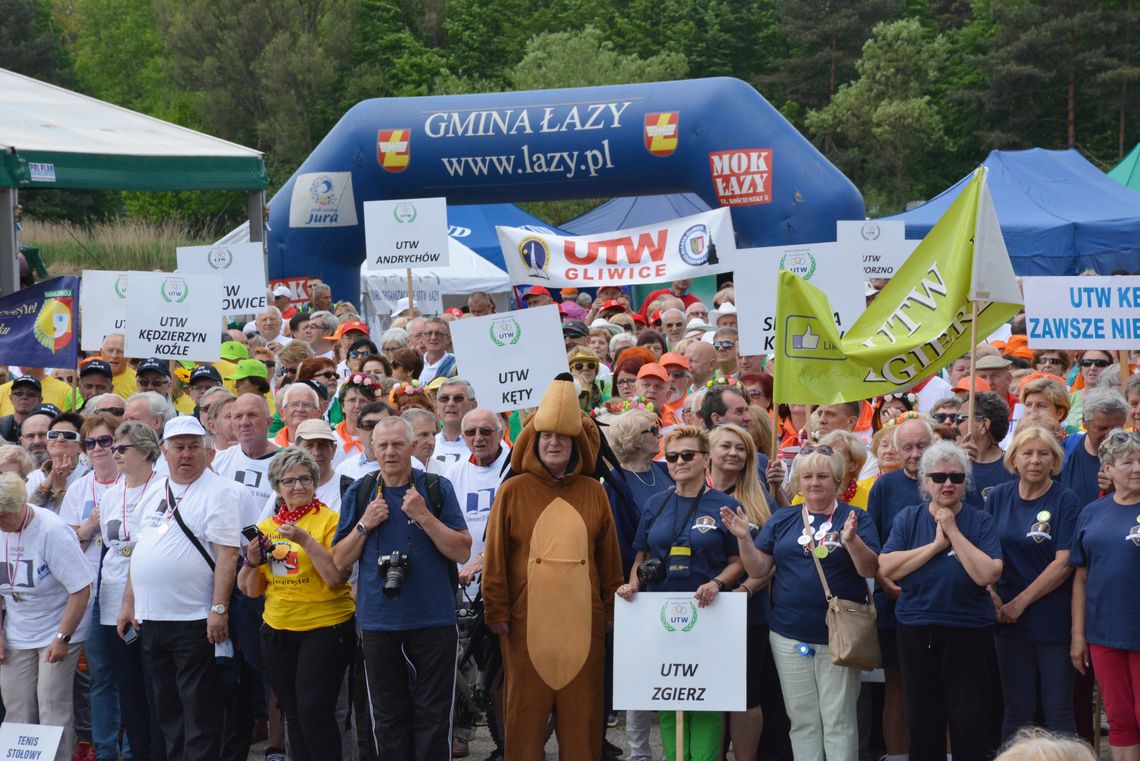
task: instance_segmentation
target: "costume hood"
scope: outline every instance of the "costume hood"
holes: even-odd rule
[[[580,409],[577,389],[571,375],[565,373],[558,375],[545,392],[536,412],[526,423],[514,442],[511,458],[512,469],[519,473],[526,472],[551,483],[555,481],[540,461],[537,449],[539,433],[551,431],[572,437],[574,441],[574,450],[565,479],[573,475],[590,474],[594,469],[600,445],[600,435],[595,423]]]

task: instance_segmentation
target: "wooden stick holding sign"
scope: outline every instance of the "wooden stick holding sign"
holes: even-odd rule
[[[1128,352],[1124,350],[1118,350],[1119,385],[1119,390],[1122,396],[1126,396],[1125,388],[1127,380],[1129,376],[1129,361]]]
[[[412,271],[410,267],[406,269],[408,301],[408,313],[409,317],[414,317],[414,295]]]
[[[971,301],[970,361],[969,374],[967,437],[973,436],[976,393],[976,382],[975,378],[977,358],[977,323],[978,313],[977,302]]]
[[[675,739],[676,745],[676,750],[674,758],[680,760],[687,758],[688,754],[685,753],[684,746],[684,730],[683,725],[684,711],[678,709],[675,713],[676,729],[676,735]]]

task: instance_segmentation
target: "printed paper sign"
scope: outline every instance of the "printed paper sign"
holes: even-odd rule
[[[891,278],[921,241],[905,239],[905,221],[837,221],[837,241],[845,254],[854,257],[863,264],[863,279]]]
[[[698,608],[691,593],[661,593],[639,592],[630,603],[615,597],[614,660],[614,709],[672,711],[679,710],[742,711],[746,705],[746,658],[752,657],[746,646],[747,594],[720,594],[709,607]]]
[[[9,759],[24,759],[28,761],[51,761],[55,756],[58,746],[62,739],[63,727],[50,725],[39,725],[4,722],[0,727],[0,758]]]
[[[93,270],[83,270],[82,275],[82,286],[80,293],[81,350],[98,352],[106,336],[115,333],[125,333],[126,311],[127,272],[123,271]]]
[[[376,314],[384,315],[393,314],[400,300],[408,297],[406,275],[367,274],[363,278],[366,291]],[[442,298],[443,294],[439,277],[434,275],[413,275],[413,304],[416,311],[422,314],[440,314],[443,310]]]
[[[494,412],[505,412],[537,406],[543,393],[557,374],[569,371],[558,309],[554,304],[540,307],[454,321],[450,325],[459,375],[473,385],[479,405]]]
[[[294,182],[289,213],[289,227],[333,227],[356,226],[357,220],[351,172],[301,173]]]
[[[841,333],[847,330],[866,309],[860,261],[836,243],[818,243],[796,246],[745,249],[738,252],[734,281],[740,291],[750,297],[737,300],[740,350],[745,355],[770,354],[774,351],[776,301],[778,273],[781,269],[793,272],[828,295]]]
[[[1027,277],[1022,280],[1024,295],[1028,344],[1031,349],[1088,349],[1129,350],[1140,349],[1140,276],[1113,276],[1109,277]]]
[[[709,152],[709,162],[712,181],[720,206],[739,206],[771,203],[772,183],[772,149],[743,149]]]
[[[637,228],[586,236],[558,236],[524,228],[496,227],[509,274],[514,282],[558,288],[650,284],[715,274],[732,270],[736,255],[735,239],[729,209],[720,208],[708,212]]]
[[[224,296],[222,310],[224,316],[244,315],[254,315],[265,310],[267,303],[267,284],[263,248],[260,242],[209,246],[181,247],[177,249],[177,274],[206,275],[220,275],[223,279]]]
[[[425,267],[445,267],[449,264],[448,229],[445,198],[421,198],[364,202],[363,204],[367,270],[386,270]]]
[[[189,359],[200,361],[217,361],[220,357],[221,332],[222,328],[223,278],[218,275],[196,275],[132,271],[128,273],[129,288],[126,310],[126,354],[132,358]]]

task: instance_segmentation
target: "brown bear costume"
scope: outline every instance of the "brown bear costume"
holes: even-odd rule
[[[603,708],[605,635],[613,620],[613,596],[623,577],[616,531],[606,494],[593,472],[601,437],[594,423],[580,411],[574,383],[557,379],[547,390],[537,411],[516,439],[510,462],[517,474],[499,488],[488,522],[482,587],[487,625],[508,623],[510,633],[500,638],[505,674],[505,761],[533,761],[543,758],[548,720],[555,708],[559,756],[564,761],[600,761],[604,732]],[[539,433],[550,431],[573,438],[573,453],[565,475],[554,478],[538,458]]]

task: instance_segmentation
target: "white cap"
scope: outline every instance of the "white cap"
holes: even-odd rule
[[[864,287],[864,291],[865,297],[869,297],[874,295],[878,293],[879,289],[874,286],[870,281],[865,281]]]
[[[591,330],[599,328],[605,329],[613,335],[616,335],[625,331],[621,326],[608,321],[598,316],[589,326]]]
[[[205,436],[208,434],[197,418],[189,415],[184,415],[173,418],[165,424],[163,434],[163,440],[165,441],[177,436],[188,435]]]
[[[718,323],[721,318],[725,316],[737,314],[737,309],[733,302],[725,302],[717,309],[709,315],[714,317],[714,321]]]
[[[274,288],[272,292],[274,297],[292,297],[292,292],[288,287],[284,285],[279,285]]]
[[[392,313],[393,317],[401,315],[409,309],[409,299],[405,297],[399,299],[396,304],[395,308]]]

